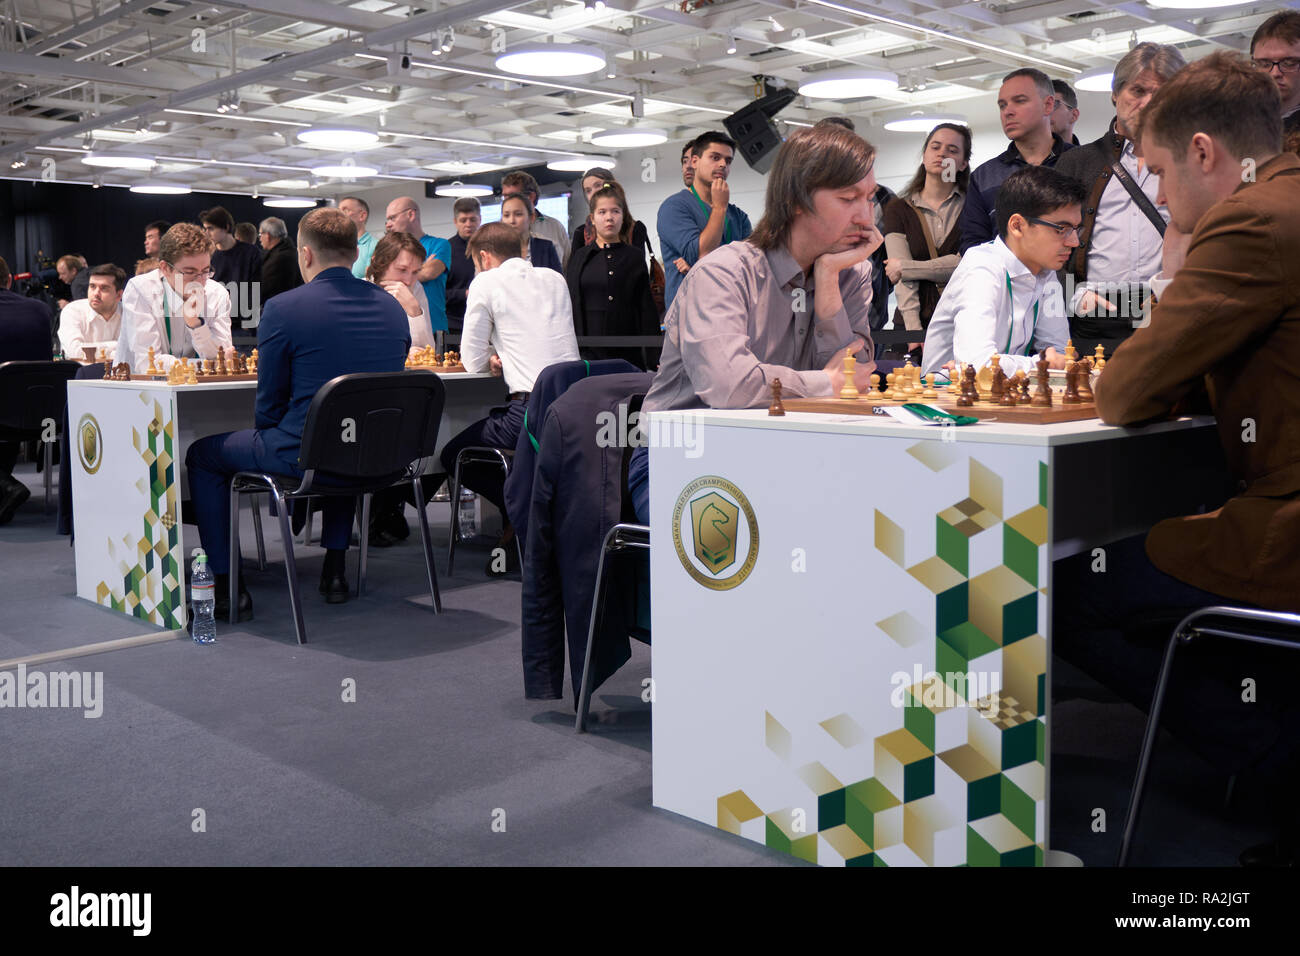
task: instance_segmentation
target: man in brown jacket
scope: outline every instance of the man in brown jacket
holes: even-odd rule
[[[1143,113],[1139,135],[1145,160],[1160,179],[1160,199],[1171,213],[1160,273],[1151,282],[1158,301],[1148,322],[1114,353],[1095,390],[1100,417],[1109,424],[1137,425],[1167,416],[1179,402],[1205,386],[1237,494],[1216,512],[1161,521],[1146,538],[1130,538],[1107,548],[1106,574],[1092,574],[1074,558],[1057,565],[1053,650],[1145,708],[1151,699],[1161,651],[1172,626],[1138,639],[1135,622],[1215,604],[1252,605],[1278,611],[1300,611],[1300,282],[1300,158],[1282,153],[1279,101],[1275,87],[1240,57],[1220,52],[1188,66],[1159,89]],[[1182,653],[1168,705],[1167,726],[1222,769],[1264,768],[1280,774],[1289,809],[1282,821],[1290,831],[1276,844],[1247,851],[1252,862],[1294,861],[1296,761],[1300,714],[1290,675],[1300,663],[1300,653],[1201,641]],[[1256,680],[1257,696],[1243,703],[1242,680]]]

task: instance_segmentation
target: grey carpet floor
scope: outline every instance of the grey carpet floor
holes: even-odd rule
[[[456,576],[440,576],[445,613],[432,615],[415,530],[408,544],[372,552],[367,594],[340,606],[325,606],[315,591],[322,553],[316,546],[298,549],[309,643],[300,647],[294,639],[278,542],[268,536],[268,571],[247,573],[257,618],[236,628],[218,621],[218,644],[199,648],[185,637],[32,668],[104,672],[104,715],[89,720],[76,710],[0,709],[0,865],[803,865],[780,854],[651,806],[650,706],[640,700],[641,681],[650,671],[649,648],[634,643],[633,659],[596,694],[592,733],[574,735],[572,701],[526,702],[521,691],[518,579],[486,579],[487,538],[458,552]],[[150,633],[148,626],[76,598],[72,549],[41,509],[38,475],[21,463],[17,474],[33,488],[33,497],[0,533],[0,660]],[[1144,718],[1129,705],[1075,698],[1058,705],[1053,732],[1052,844],[1097,867],[1114,862]],[[1221,808],[1224,780],[1173,741],[1164,740],[1135,863],[1232,866],[1241,847],[1270,835],[1247,786],[1230,813]],[[445,571],[446,505],[430,505],[440,572]],[[355,685],[355,703],[343,700],[346,681]],[[251,525],[242,539],[251,553]]]

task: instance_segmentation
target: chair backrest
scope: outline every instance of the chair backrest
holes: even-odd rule
[[[67,395],[67,382],[75,376],[81,367],[77,362],[66,361],[13,361],[0,363],[0,427],[28,431],[40,431],[46,419],[62,423]]]
[[[333,489],[343,482],[362,490],[368,486],[381,487],[396,479],[415,461],[433,455],[445,402],[445,388],[440,376],[423,370],[385,373],[358,373],[339,376],[326,383],[316,394],[306,416],[298,463],[310,482],[319,473]]]

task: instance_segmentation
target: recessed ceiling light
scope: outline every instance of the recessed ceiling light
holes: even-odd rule
[[[492,195],[494,191],[491,186],[480,184],[465,184],[459,181],[435,187],[435,195],[446,197],[475,197]]]
[[[1073,83],[1076,90],[1088,92],[1110,92],[1112,87],[1113,71],[1110,67],[1099,70],[1094,70],[1083,74],[1076,78]]]
[[[887,121],[884,125],[884,129],[896,132],[927,133],[937,125],[941,123],[950,123],[969,126],[969,121],[965,116],[957,114],[932,114],[918,113]]]
[[[666,142],[668,137],[664,131],[651,127],[638,125],[601,131],[592,135],[591,144],[598,146],[612,148],[625,148],[657,145]]]
[[[317,178],[352,178],[373,176],[379,172],[377,167],[349,162],[341,162],[318,165],[311,167],[311,171]]]
[[[179,195],[191,193],[191,188],[185,185],[173,183],[154,182],[137,184],[130,186],[129,191],[134,193],[158,195]]]
[[[281,197],[264,199],[263,204],[268,207],[277,208],[307,208],[317,206],[317,200],[309,198],[295,197]]]
[[[552,160],[547,163],[547,168],[554,171],[563,171],[582,172],[589,168],[600,167],[611,169],[615,168],[617,162],[613,156],[603,155],[587,155],[579,157]]]
[[[602,69],[606,66],[605,54],[597,47],[577,44],[524,44],[498,56],[495,61],[497,68],[520,75],[540,77],[561,77],[586,75]]]
[[[311,183],[305,179],[283,179],[266,183],[263,188],[291,190],[301,190],[311,188]]]
[[[898,90],[898,78],[896,74],[885,71],[866,70],[857,68],[847,68],[826,71],[812,75],[801,83],[798,89],[798,94],[814,98],[852,99],[880,95]]]
[[[374,144],[378,139],[378,133],[364,128],[331,124],[321,124],[296,131],[296,137],[300,142],[323,148],[348,150],[357,149]]]
[[[100,167],[141,170],[148,170],[153,168],[156,163],[155,159],[143,156],[102,153],[88,153],[80,160],[85,164]]]

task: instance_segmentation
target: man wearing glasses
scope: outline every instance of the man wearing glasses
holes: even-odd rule
[[[1255,67],[1268,73],[1278,89],[1282,103],[1283,133],[1284,138],[1300,130],[1300,11],[1282,11],[1271,16],[1261,24],[1252,37],[1251,56]]]
[[[159,268],[129,280],[122,298],[122,324],[116,352],[116,362],[128,362],[135,374],[148,372],[148,351],[153,347],[156,366],[165,372],[181,358],[217,359],[219,349],[231,348],[230,296],[226,289],[212,279],[211,257],[213,243],[201,228],[191,223],[177,223],[167,231],[159,243]]]
[[[1064,348],[1069,334],[1061,285],[1056,275],[1077,245],[1085,187],[1073,179],[1044,166],[1028,166],[1009,176],[996,195],[997,238],[968,249],[949,281],[933,315],[925,339],[923,372],[936,371],[952,360],[981,369],[996,353],[1007,376],[1022,370],[1032,378],[1040,352],[1052,368],[1065,368]]]

